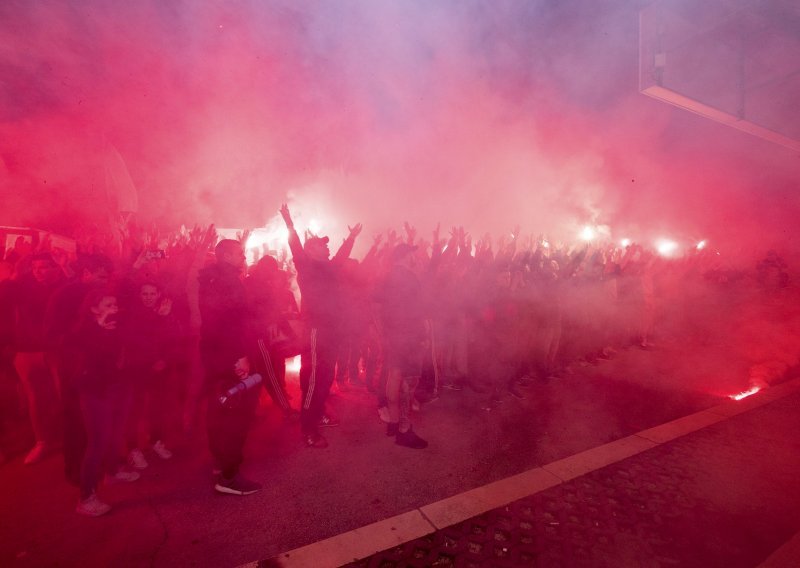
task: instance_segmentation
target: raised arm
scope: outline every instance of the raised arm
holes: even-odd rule
[[[288,240],[289,246],[296,264],[298,259],[299,259],[301,263],[305,260],[305,252],[299,237],[297,233],[287,204],[281,204],[280,213],[285,223],[289,233]]]
[[[373,237],[373,243],[371,247],[367,253],[362,260],[361,264],[366,265],[372,263],[377,257],[379,247],[383,236],[380,232]]]
[[[341,262],[349,258],[356,239],[363,229],[362,223],[358,223],[352,227],[348,226],[349,234],[340,247],[333,259],[335,262]]]

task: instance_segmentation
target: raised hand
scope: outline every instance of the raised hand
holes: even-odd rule
[[[348,226],[349,234],[349,238],[354,239],[360,234],[364,226],[360,223],[355,224],[357,225],[352,226]]]
[[[165,297],[161,302],[157,310],[157,314],[160,316],[167,316],[171,313],[172,307],[172,300]]]
[[[465,230],[463,226],[462,226],[458,228],[458,242],[461,247],[464,248],[466,247],[466,241],[468,234]]]
[[[199,248],[204,252],[206,251],[217,241],[218,237],[214,224],[210,224],[201,238],[199,242]]]
[[[290,230],[294,228],[294,224],[287,204],[283,203],[281,206],[279,211],[286,225]]]
[[[416,235],[416,229],[413,228],[408,222],[404,222],[404,229],[406,233],[407,239],[407,244],[412,245]]]

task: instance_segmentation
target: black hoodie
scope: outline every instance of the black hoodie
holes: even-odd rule
[[[248,353],[249,339],[248,335],[250,312],[247,303],[245,289],[237,267],[224,263],[218,262],[200,271],[198,276],[199,284],[199,303],[202,323],[201,328],[201,348],[209,375],[216,375],[233,371],[233,366],[239,358],[245,357]]]

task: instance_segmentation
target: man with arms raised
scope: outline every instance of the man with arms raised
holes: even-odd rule
[[[339,425],[336,420],[325,414],[325,405],[334,377],[342,317],[339,282],[341,269],[352,250],[356,238],[362,229],[361,223],[349,228],[350,234],[331,260],[327,237],[310,236],[302,246],[288,208],[284,203],[280,211],[289,231],[289,243],[296,269],[301,295],[301,317],[306,325],[304,346],[301,356],[300,382],[302,395],[301,408],[301,426],[304,442],[309,448],[327,448],[327,441],[318,432],[319,427]]]

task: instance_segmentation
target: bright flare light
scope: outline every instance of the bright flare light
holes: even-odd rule
[[[301,358],[299,355],[295,357],[286,361],[286,366],[285,368],[287,373],[299,373],[301,365]]]
[[[670,256],[678,249],[678,244],[674,241],[667,239],[660,239],[656,244],[656,248],[659,254],[666,257]]]
[[[595,229],[589,226],[585,226],[582,230],[580,234],[580,238],[585,241],[590,241],[596,238],[596,233]]]
[[[274,254],[278,251],[287,249],[288,237],[288,230],[285,226],[276,224],[278,222],[270,222],[267,227],[253,229],[247,240],[245,247],[246,256],[248,265],[252,265],[259,258],[265,254]]]
[[[705,248],[707,243],[706,242],[705,240],[700,240],[702,241],[698,242],[696,246],[697,250],[701,250]]]
[[[627,247],[631,245],[631,240],[627,238],[623,238],[622,240],[621,238],[620,245],[623,247]]]
[[[729,398],[733,400],[739,401],[755,394],[761,390],[761,387],[757,386],[754,386],[749,389],[745,391],[733,395],[729,395]]]
[[[319,223],[316,219],[311,219],[308,225],[308,229],[312,234],[317,235],[317,236],[321,234],[321,230],[322,230],[321,226]]]

